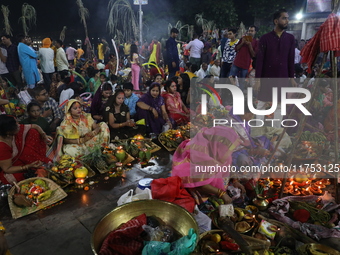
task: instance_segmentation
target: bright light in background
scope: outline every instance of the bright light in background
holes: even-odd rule
[[[302,13],[297,13],[295,17],[297,20],[301,20],[303,17]]]

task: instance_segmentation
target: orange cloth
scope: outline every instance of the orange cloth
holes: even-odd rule
[[[50,38],[44,38],[42,41],[42,48],[50,48],[51,44],[52,43]]]

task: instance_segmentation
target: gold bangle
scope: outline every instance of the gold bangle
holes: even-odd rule
[[[222,198],[223,195],[227,193],[224,191],[223,191],[219,194],[218,198]]]
[[[23,171],[23,166],[21,166],[21,171]]]

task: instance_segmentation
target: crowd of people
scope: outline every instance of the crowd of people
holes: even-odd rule
[[[130,138],[137,134],[156,135],[166,130],[187,124],[191,117],[198,115],[202,108],[200,97],[202,93],[214,94],[209,103],[209,109],[228,109],[228,114],[224,117],[238,121],[251,120],[254,116],[245,103],[245,112],[242,116],[233,114],[236,105],[230,105],[229,97],[219,90],[214,89],[215,84],[227,81],[247,93],[247,88],[252,88],[257,100],[256,108],[260,110],[265,109],[272,100],[272,87],[302,86],[305,79],[305,66],[300,63],[299,54],[304,41],[298,42],[293,36],[285,31],[289,21],[287,10],[280,10],[273,15],[274,30],[258,39],[256,35],[258,28],[252,24],[245,35],[237,35],[237,29],[231,28],[224,30],[222,38],[202,39],[196,33],[187,44],[176,40],[179,32],[176,28],[172,28],[168,39],[162,44],[155,36],[150,44],[137,45],[132,40],[118,46],[119,57],[112,53],[106,40],[102,39],[96,50],[96,56],[91,52],[85,53],[91,58],[85,58],[84,51],[80,48],[76,49],[60,40],[44,38],[39,49],[33,49],[31,37],[21,35],[17,36],[18,44],[14,44],[12,36],[1,35],[0,68],[1,97],[0,134],[0,179],[3,184],[21,180],[30,175],[29,170],[51,161],[46,155],[46,144],[51,145],[58,134],[63,137],[62,152],[74,156],[84,155],[90,147],[97,145],[105,146],[113,140]],[[193,139],[183,142],[174,154],[173,175],[181,177],[186,188],[195,188],[202,193],[213,193],[228,203],[232,200],[225,191],[229,182],[215,176],[199,176],[203,180],[198,182],[190,176],[190,167],[185,164],[194,160],[189,158],[196,153],[196,157],[207,159],[206,164],[213,162],[223,165],[245,165],[260,164],[265,157],[269,155],[272,145],[266,137],[252,138],[249,125],[234,127],[204,127]],[[320,85],[320,112],[333,104],[329,84],[325,83]],[[7,107],[14,101],[19,105],[25,104],[26,114],[15,114],[16,108]],[[260,81],[255,78],[285,78],[282,82],[276,84]],[[231,184],[244,191],[243,186],[233,177]],[[283,120],[278,106],[274,118]],[[317,119],[317,123],[322,124],[324,119]],[[137,124],[139,120],[143,120],[143,124]],[[259,120],[265,116],[256,116]]]

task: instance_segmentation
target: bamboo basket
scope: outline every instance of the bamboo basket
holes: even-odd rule
[[[71,184],[74,184],[76,178],[70,179],[65,178],[62,174],[55,172],[50,169],[47,169],[48,173],[48,178],[55,182],[63,188],[64,188]],[[81,162],[82,165],[88,169],[88,176],[86,177],[90,178],[96,175],[96,173],[90,166],[83,162]]]
[[[176,150],[178,148],[172,148],[168,147],[162,142],[161,137],[162,135],[163,137],[163,133],[161,133],[160,135],[159,133],[158,139],[159,141],[167,151],[171,152]]]
[[[124,166],[129,163],[135,160],[135,158],[131,156],[131,155],[126,152],[126,156],[123,162],[122,161],[123,166]],[[107,168],[105,170],[101,170],[97,169],[100,174],[102,174],[106,173],[110,171],[109,167],[105,167]]]
[[[63,189],[58,185],[51,180],[46,178],[38,177],[33,177],[35,178],[30,178],[19,182],[17,186],[21,186],[23,184],[33,182],[38,179],[41,179],[45,181],[50,189],[54,191],[53,195],[49,198],[46,200],[41,202],[38,206],[26,207],[21,208],[21,207],[16,206],[13,202],[13,197],[16,192],[15,189],[17,188],[14,186],[10,189],[8,197],[8,201],[11,213],[13,218],[16,219],[20,218],[38,211],[59,201],[65,198],[67,195]]]
[[[246,235],[240,234],[242,237],[249,245],[252,249],[254,252],[255,250],[260,254],[258,255],[263,255],[266,249],[267,251],[270,247],[271,243],[266,241],[257,239]],[[221,235],[222,235],[224,231],[219,229],[217,230],[212,230],[205,232],[200,235],[200,241],[198,244],[197,249],[196,247],[197,252],[201,252],[202,255],[208,254],[203,252],[201,248],[201,240],[207,235],[217,233]],[[236,251],[239,252],[241,251]]]

